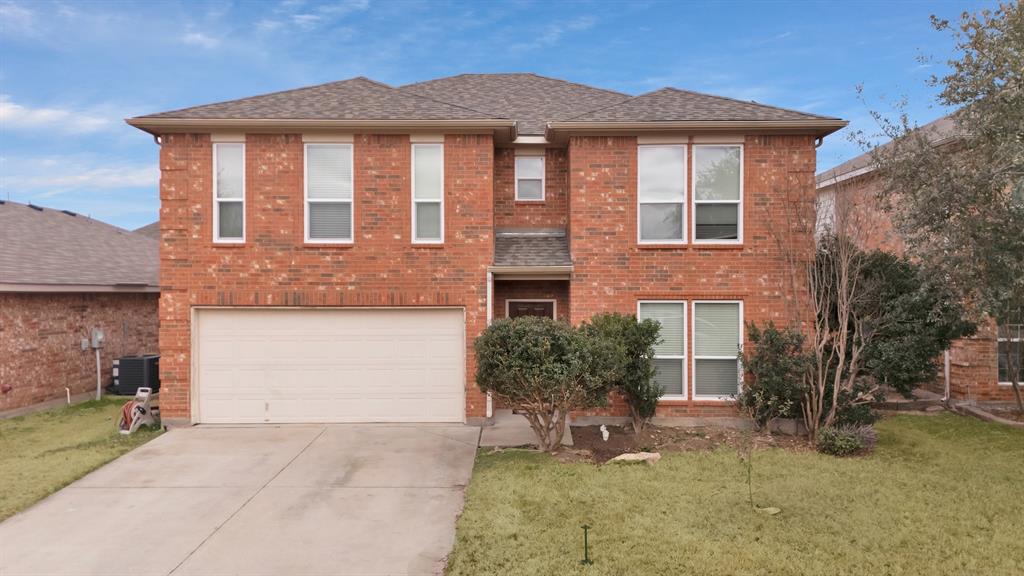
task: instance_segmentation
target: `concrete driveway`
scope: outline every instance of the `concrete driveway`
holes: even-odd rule
[[[171,431],[80,480],[0,525],[0,576],[43,575],[176,575],[330,575],[439,574],[453,543],[455,520],[462,507],[464,488],[470,478],[480,430],[469,425],[370,425],[199,427]]]

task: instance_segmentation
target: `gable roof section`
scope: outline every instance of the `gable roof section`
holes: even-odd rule
[[[158,291],[158,241],[87,217],[68,212],[7,201],[0,203],[0,271],[0,291],[97,291],[120,290],[128,292]]]
[[[160,238],[160,224],[159,220],[133,230],[132,231],[133,233],[142,235],[157,240]]]
[[[502,117],[467,108],[401,92],[385,84],[361,77],[351,79],[222,102],[143,116],[137,118],[206,119],[275,119],[332,120],[344,119],[355,120],[454,120],[493,119]]]
[[[838,119],[723,97],[668,87],[637,96],[610,106],[593,110],[564,119],[581,122],[643,122],[647,121],[670,122],[695,121],[776,121]]]
[[[621,93],[530,73],[506,73],[502,74],[465,74],[405,85],[397,89],[403,93],[419,95],[443,102],[460,104],[478,110],[486,111],[499,117],[516,119],[518,125],[518,133],[524,135],[543,135],[547,121],[568,118],[596,108],[601,108],[629,100],[631,96]]]

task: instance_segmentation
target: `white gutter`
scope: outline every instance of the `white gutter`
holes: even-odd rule
[[[5,293],[160,293],[160,287],[142,284],[102,285],[78,284],[36,284],[0,283],[0,292]]]

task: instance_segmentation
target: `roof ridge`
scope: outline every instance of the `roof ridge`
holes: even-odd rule
[[[489,119],[512,119],[506,116],[498,115],[480,110],[461,105],[439,100],[419,94],[405,92],[401,89],[410,85],[395,87],[388,87],[404,97],[417,98],[452,107],[461,109],[480,114]]]
[[[3,204],[18,206],[24,208],[31,208],[34,212],[43,213],[59,213],[69,217],[75,218],[76,222],[84,222],[112,229],[118,233],[134,234],[134,231],[126,229],[82,213],[72,213],[68,210],[30,203],[24,203],[13,200],[4,200]],[[150,237],[149,240],[154,240]]]
[[[627,101],[635,96],[629,94],[605,88],[565,79],[548,76],[531,72],[526,72],[521,74],[530,75],[548,80],[552,80],[583,87],[608,93],[626,97]]]
[[[632,96],[620,102],[592,109],[566,119],[567,122],[583,116],[596,112],[623,105],[627,103],[647,95],[655,93],[664,90],[665,88],[659,89]]]
[[[381,84],[362,76],[349,78],[283,90],[268,92],[250,96],[225,100],[204,104],[197,105],[140,116],[138,118],[145,118],[153,116],[161,116],[191,110],[197,108],[244,101],[260,98],[308,90],[360,79],[368,81],[372,83]]]
[[[457,78],[473,76],[475,77],[488,76],[507,76],[522,75],[560,82],[599,91],[631,98],[631,95],[618,91],[555,77],[531,72],[504,72],[482,73],[475,73],[469,72],[415,82],[395,87],[400,90],[401,89],[420,85],[443,80]]]
[[[781,110],[789,112],[813,117],[821,119],[840,120],[840,118],[820,115],[789,108],[762,103],[750,100],[750,101],[714,94],[679,88],[671,86],[667,86],[653,92],[668,90],[677,92],[690,94],[735,102],[744,104],[748,104],[766,108]]]

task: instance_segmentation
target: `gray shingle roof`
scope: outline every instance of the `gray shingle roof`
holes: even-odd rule
[[[572,265],[568,241],[564,233],[542,234],[513,234],[499,232],[495,236],[494,266],[567,266]]]
[[[160,222],[158,221],[149,224],[133,230],[132,232],[136,234],[140,234],[147,237],[159,240],[160,236]]]
[[[544,135],[546,122],[568,118],[596,108],[601,108],[630,99],[630,95],[530,73],[510,73],[506,74],[464,74],[402,86],[397,89],[403,93],[414,94],[491,113],[498,117],[515,119],[518,123],[518,133],[524,135]]]
[[[0,203],[0,284],[113,286],[123,284],[158,287],[158,241],[87,217],[48,208],[39,208],[9,201]]]
[[[688,121],[777,121],[835,119],[746,101],[672,88],[663,88],[609,106],[589,111],[566,119],[572,121],[599,122]]]
[[[226,119],[379,120],[452,120],[499,119],[503,117],[402,92],[384,84],[362,77],[318,85],[143,116],[139,118]]]
[[[850,177],[864,174],[874,171],[873,162],[870,151],[817,174],[816,179],[819,187],[833,184],[835,182],[827,182],[834,179],[849,174]],[[952,116],[945,116],[924,125],[918,128],[932,144],[938,145],[957,135],[957,126]],[[890,145],[886,143],[882,147]]]

